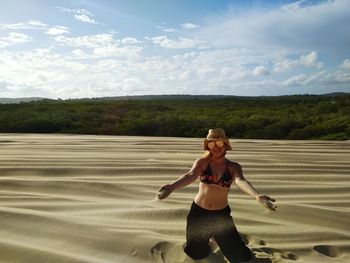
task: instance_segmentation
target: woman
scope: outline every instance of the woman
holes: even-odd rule
[[[273,203],[275,200],[265,195],[259,194],[255,188],[243,177],[242,170],[240,165],[225,158],[226,151],[232,149],[223,129],[217,128],[215,129],[210,129],[208,134],[204,141],[205,156],[195,161],[191,170],[174,182],[161,187],[157,196],[160,199],[164,199],[172,192],[193,182],[200,177],[199,190],[193,201],[190,211],[187,218],[186,237],[187,241],[184,250],[187,255],[194,259],[201,259],[207,257],[210,251],[209,240],[214,238],[226,258],[231,262],[249,261],[251,257],[250,250],[241,239],[230,214],[231,211],[228,205],[228,194],[232,181],[243,191],[258,201],[267,208],[273,211],[277,208]]]

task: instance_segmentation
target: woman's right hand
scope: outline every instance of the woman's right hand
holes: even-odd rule
[[[260,202],[260,204],[264,206],[266,208],[272,211],[276,211],[277,207],[273,202],[277,201],[276,200],[270,197],[265,195],[260,194],[256,196],[256,200]]]
[[[167,184],[165,185],[164,185],[159,189],[157,194],[157,198],[161,200],[162,199],[164,199],[170,195],[173,190],[173,189],[172,185],[168,184]]]

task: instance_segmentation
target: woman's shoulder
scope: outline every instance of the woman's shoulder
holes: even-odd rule
[[[200,166],[205,167],[209,164],[210,160],[209,158],[204,157],[200,157],[196,159],[195,162],[196,164]]]
[[[236,169],[241,169],[241,165],[237,162],[232,161],[227,159],[225,159],[226,161],[226,163],[229,168]]]
[[[202,172],[203,171],[206,169],[209,163],[209,162],[208,158],[202,157],[199,158],[195,160],[191,169],[192,170],[198,170]]]
[[[206,157],[201,157],[197,158],[195,162],[197,162],[203,164],[204,163],[205,164],[210,162],[210,159]]]
[[[233,177],[233,178],[238,179],[236,178],[243,179],[244,179],[242,171],[242,167],[241,166],[238,162],[234,162],[226,159],[227,161],[227,166],[229,171]]]

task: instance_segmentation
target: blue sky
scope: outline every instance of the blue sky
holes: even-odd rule
[[[318,1],[280,1],[218,0],[214,1],[184,0],[99,0],[46,1],[42,0],[13,0],[2,2],[0,10],[0,97],[23,97],[36,96],[54,98],[72,98],[156,94],[219,94],[249,96],[303,94],[320,94],[334,92],[350,92],[350,0]]]

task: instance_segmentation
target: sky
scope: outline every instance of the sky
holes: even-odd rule
[[[322,94],[336,92],[350,92],[350,0],[257,1],[249,0],[52,0],[6,0],[0,2],[0,97],[42,97],[58,99],[135,95],[177,94],[208,95],[267,96],[301,94]]]

